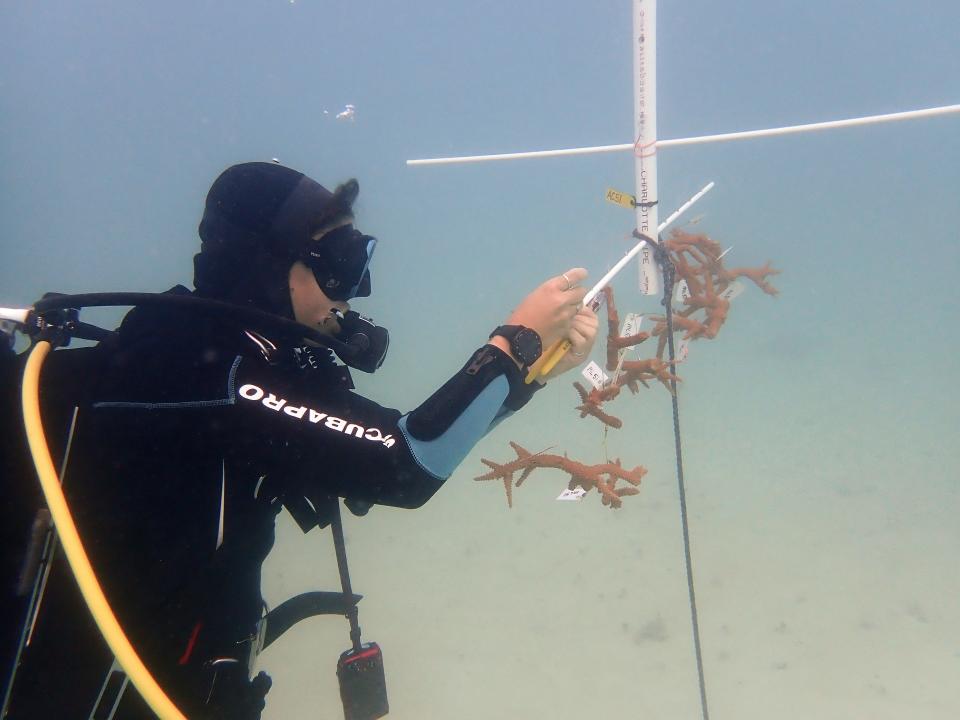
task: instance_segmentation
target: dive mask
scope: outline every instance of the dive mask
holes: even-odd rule
[[[320,240],[310,243],[301,256],[301,260],[311,269],[318,284],[326,296],[333,300],[344,301],[357,297],[366,297],[370,295],[371,289],[369,266],[377,240],[373,237],[365,235],[351,225],[345,225],[325,233]]]

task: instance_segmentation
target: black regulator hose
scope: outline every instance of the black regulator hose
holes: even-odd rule
[[[227,318],[236,323],[280,333],[296,341],[307,339],[332,350],[344,359],[351,357],[359,351],[356,347],[326,335],[308,326],[258,309],[244,307],[217,300],[189,295],[179,295],[164,293],[108,292],[65,295],[51,294],[34,303],[32,310],[35,317],[57,310],[78,309],[84,307],[145,306],[179,307]]]

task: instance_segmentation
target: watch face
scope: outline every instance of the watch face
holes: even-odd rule
[[[515,334],[512,344],[512,349],[518,360],[525,365],[529,366],[536,362],[542,353],[542,347],[541,340],[537,332],[528,328],[523,328]]]

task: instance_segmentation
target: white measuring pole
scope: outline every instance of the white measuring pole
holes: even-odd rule
[[[634,131],[636,226],[640,233],[656,241],[658,225],[657,139],[656,102],[656,0],[633,0],[633,57],[634,79]],[[644,246],[640,252],[639,263],[639,285],[642,295],[658,294],[660,287],[659,277],[651,248]]]

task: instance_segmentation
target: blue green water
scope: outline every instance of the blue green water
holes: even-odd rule
[[[54,1],[4,4],[0,16],[0,305],[27,305],[45,291],[158,290],[190,281],[203,196],[214,177],[230,163],[275,157],[329,185],[352,176],[360,179],[359,226],[381,239],[374,268],[374,296],[355,305],[393,331],[389,364],[359,387],[383,403],[408,410],[437,386],[537,282],[579,264],[597,277],[624,252],[632,216],[602,200],[607,186],[632,189],[630,153],[484,165],[408,169],[406,158],[630,142],[632,130],[630,2],[326,2],[277,0],[146,4]],[[662,150],[659,156],[661,217],[711,179],[718,185],[693,211],[701,229],[732,249],[729,265],[775,264],[782,296],[774,300],[748,287],[716,341],[696,344],[682,370],[681,406],[693,549],[708,696],[714,718],[954,718],[960,714],[960,573],[954,558],[960,546],[956,391],[960,247],[960,115],[785,138]],[[613,405],[626,427],[608,437],[571,411],[576,397],[565,378],[483,442],[438,496],[420,512],[377,510],[347,527],[364,631],[384,647],[394,717],[696,717],[700,715],[678,515],[669,398],[659,387]],[[719,3],[660,3],[658,15],[659,135],[668,139],[960,103],[960,8],[945,2]],[[565,483],[562,474],[541,469],[517,492],[510,512],[498,487],[473,482],[482,458],[507,459],[510,440],[593,462],[615,456],[650,469],[639,494],[611,513],[593,495],[574,505],[553,502]],[[332,664],[347,644],[345,624],[326,618],[306,623],[261,658],[275,682],[266,717],[340,717]],[[265,574],[268,600],[337,583],[326,536],[302,536],[285,520]],[[638,297],[629,271],[615,283],[620,311],[656,312],[656,301]],[[353,123],[334,120],[347,102],[357,106]]]

